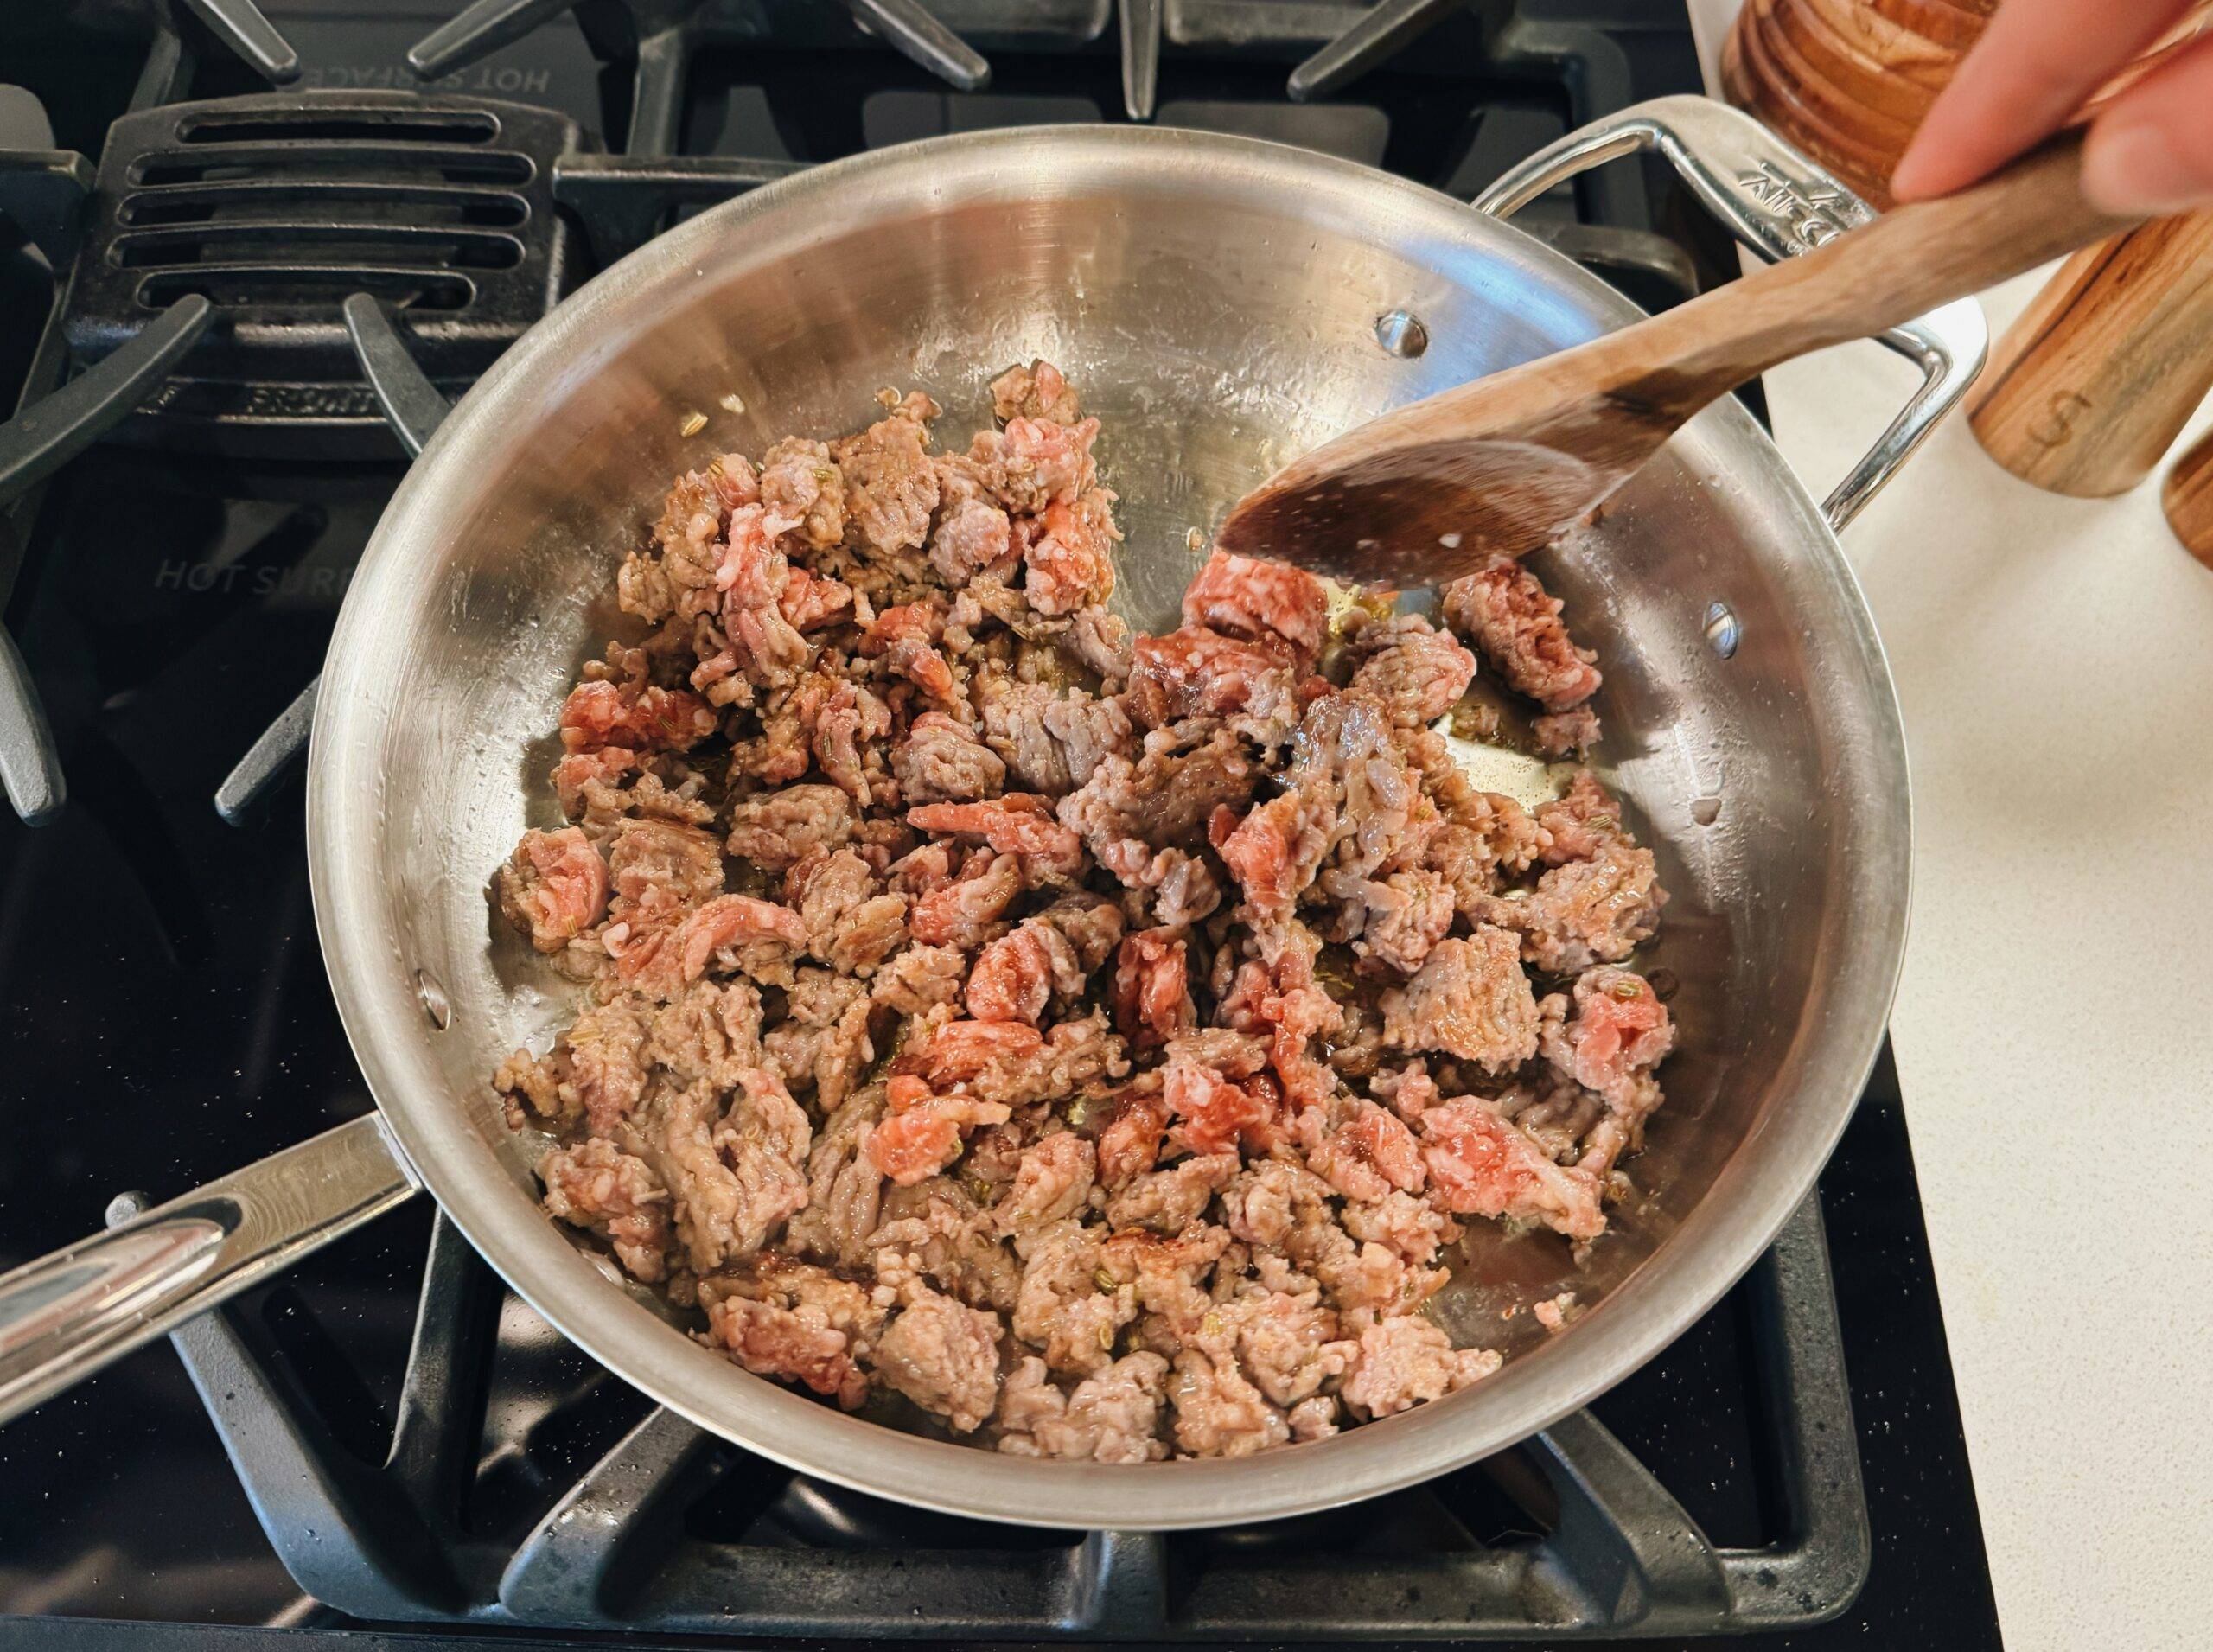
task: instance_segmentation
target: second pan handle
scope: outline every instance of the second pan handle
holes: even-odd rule
[[[1473,203],[1478,209],[1505,218],[1558,182],[1604,162],[1645,151],[1656,152],[1669,163],[1699,201],[1751,252],[1770,264],[1801,254],[1874,217],[1873,210],[1831,173],[1749,115],[1712,99],[1684,93],[1630,105],[1548,144],[1496,180]],[[1969,298],[1949,303],[1878,336],[1882,343],[1917,363],[1924,376],[1921,387],[1821,507],[1832,530],[1840,532],[1877,494],[1965,392],[1988,355],[1988,326],[1978,303]]]

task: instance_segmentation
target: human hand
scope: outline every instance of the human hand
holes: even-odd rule
[[[1973,182],[2063,126],[2103,82],[2155,42],[2190,7],[2193,0],[2006,0],[1927,116],[1893,175],[1892,194],[1902,201],[1945,194]],[[2082,162],[2082,190],[2092,204],[2115,215],[2165,214],[2213,204],[2213,35],[2171,57],[2102,108],[2089,129]]]

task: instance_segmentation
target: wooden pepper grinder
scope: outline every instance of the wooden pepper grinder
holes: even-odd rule
[[[2178,459],[2169,472],[2163,488],[2163,502],[2168,523],[2184,548],[2207,566],[2213,567],[2213,431],[2209,431]]]
[[[1986,26],[1993,5],[1985,0],[1745,0],[1724,46],[1719,69],[1725,94],[1821,162],[1878,209],[1890,207],[1889,177],[1921,119]]]
[[[1873,206],[1889,207],[1889,177],[1922,119],[1987,26],[1998,0],[1744,0],[1725,41],[1719,67],[1724,93],[1834,171]],[[2128,83],[2191,45],[2213,19],[2213,7],[2200,0],[2140,58],[2117,73],[2085,106],[2086,118]]]
[[[1987,453],[2012,474],[2041,488],[2075,496],[2098,497],[2125,492],[2150,474],[2213,385],[2213,213],[2202,212],[2152,222],[2072,256],[2005,334],[1967,397],[1971,428]]]

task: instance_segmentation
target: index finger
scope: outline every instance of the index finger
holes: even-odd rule
[[[1900,201],[1944,194],[1974,182],[2024,151],[2064,124],[2110,75],[2152,44],[2189,5],[2191,0],[2006,0],[1925,118],[1892,176],[1892,193]]]

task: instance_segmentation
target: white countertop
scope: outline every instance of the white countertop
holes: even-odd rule
[[[2213,890],[2213,574],[2184,554],[2164,525],[2154,478],[2118,500],[2071,501],[2019,483],[1987,459],[1956,415],[1843,538],[1888,649],[1904,711],[1915,798],[1916,865],[1910,937],[1891,1030],[2002,1623],[2010,1648],[2203,1647],[2206,1584],[2213,1566],[2213,1047],[2204,1037],[2213,965],[2199,956]],[[1768,394],[1779,443],[1819,497],[1894,411],[1913,373],[1875,345],[1854,345],[1769,375]],[[2039,284],[2029,277],[1986,297],[1994,336]]]
[[[1891,656],[1910,746],[1916,834],[1911,931],[1891,1030],[2002,1628],[2010,1649],[2203,1648],[2213,1546],[2213,1043],[2205,1037],[2213,962],[2198,955],[2213,905],[2213,574],[2184,552],[2164,525],[2155,475],[2121,498],[2078,501],[2027,487],[1990,462],[1955,414],[1843,537]],[[1856,344],[1789,366],[1765,380],[1777,442],[1818,499],[1840,477],[1914,386],[1913,370],[1874,344]],[[2040,273],[1985,295],[1993,339],[2040,285]],[[1706,61],[1738,0],[1691,0]]]

